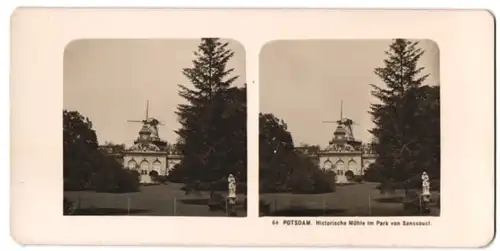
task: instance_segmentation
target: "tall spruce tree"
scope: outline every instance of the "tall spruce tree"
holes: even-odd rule
[[[236,141],[242,136],[234,137],[234,133],[243,131],[234,127],[246,126],[246,106],[243,115],[236,116],[234,111],[242,111],[234,108],[234,103],[246,103],[246,100],[241,101],[242,95],[237,91],[241,89],[230,86],[239,76],[230,76],[234,69],[227,69],[227,64],[234,54],[228,47],[228,42],[222,42],[217,38],[203,38],[198,48],[194,53],[193,67],[183,69],[183,74],[187,77],[194,88],[180,85],[180,96],[186,99],[188,104],[179,104],[177,114],[182,128],[175,132],[180,136],[179,150],[185,155],[180,166],[182,174],[186,180],[193,180],[212,181],[227,176],[229,172],[235,171],[235,166],[241,166],[241,158],[241,148],[237,155],[240,159],[228,157],[228,153],[233,153],[237,150],[229,151],[231,137]],[[246,153],[246,141],[245,142],[245,155]],[[244,136],[246,140],[246,128]],[[246,160],[244,166],[246,167]],[[245,92],[246,99],[246,87]]]
[[[376,68],[373,72],[386,84],[386,88],[372,85],[372,95],[379,99],[380,103],[371,105],[371,114],[376,127],[369,131],[379,140],[374,149],[378,155],[375,167],[380,176],[390,180],[404,181],[416,175],[422,170],[426,158],[433,158],[427,150],[425,154],[423,149],[428,149],[436,150],[434,142],[428,141],[429,137],[436,137],[436,130],[439,136],[439,122],[437,127],[423,124],[422,119],[431,117],[439,119],[439,113],[435,109],[430,112],[423,107],[428,95],[425,94],[428,89],[423,89],[423,83],[429,74],[421,74],[425,67],[418,67],[418,61],[425,52],[416,46],[420,43],[402,39],[395,39],[386,52],[387,57],[384,61],[384,67]],[[430,143],[433,147],[429,148]]]

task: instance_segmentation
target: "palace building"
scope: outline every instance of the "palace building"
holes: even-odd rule
[[[164,125],[155,118],[149,117],[148,112],[148,106],[147,104],[146,113],[146,118],[143,120],[129,120],[129,122],[138,122],[143,124],[134,143],[131,147],[125,149],[118,153],[114,153],[121,161],[124,168],[131,170],[135,170],[140,173],[140,183],[151,183],[154,181],[150,178],[154,175],[163,176],[168,176],[170,171],[176,167],[181,162],[182,156],[176,152],[176,150],[171,148],[168,143],[160,138],[158,125]]]
[[[336,175],[336,183],[349,183],[357,176],[362,176],[371,164],[375,162],[376,156],[372,151],[370,145],[364,145],[353,137],[350,127],[351,120],[347,118],[339,120],[332,140],[330,141],[328,146],[318,152],[318,164],[321,169],[334,171]]]
[[[336,183],[348,183],[352,182],[356,176],[363,176],[365,171],[375,162],[376,156],[373,151],[372,144],[363,144],[362,142],[355,139],[352,128],[354,122],[351,119],[343,117],[341,107],[341,116],[340,120],[336,121],[337,126],[333,134],[333,139],[331,140],[326,148],[321,149],[313,154],[308,154],[318,166],[320,169],[333,171],[336,175]]]

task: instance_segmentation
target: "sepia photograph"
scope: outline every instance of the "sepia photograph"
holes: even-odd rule
[[[261,216],[435,216],[440,216],[440,107],[439,52],[438,45],[430,40],[398,39],[381,40],[281,40],[268,42],[262,49],[260,55],[259,174],[259,212]]]
[[[63,215],[185,216],[246,217],[247,137],[247,100],[244,47],[237,41],[219,38],[193,39],[90,39],[73,41],[66,46],[64,53],[63,115],[63,194]]]
[[[495,131],[494,16],[486,10],[344,9],[299,8],[293,9],[71,8],[24,8],[18,8],[10,15],[11,40],[10,57],[10,162],[10,237],[20,245],[219,246],[360,247],[487,247],[495,237]],[[229,231],[236,226],[245,231]]]

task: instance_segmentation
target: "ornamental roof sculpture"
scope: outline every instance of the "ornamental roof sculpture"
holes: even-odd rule
[[[145,142],[140,142],[133,145],[133,146],[129,148],[129,151],[135,151],[152,152],[160,152],[160,148],[154,144],[153,143]]]
[[[336,143],[334,143],[329,145],[323,150],[325,151],[342,152],[355,152],[356,150],[355,148],[347,143],[340,144]]]

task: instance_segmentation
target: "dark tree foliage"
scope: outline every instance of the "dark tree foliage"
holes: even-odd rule
[[[418,43],[402,39],[395,39],[386,53],[387,57],[384,61],[384,67],[376,68],[373,72],[386,84],[385,88],[373,85],[372,95],[381,101],[371,106],[371,114],[376,127],[369,131],[375,136],[378,142],[375,146],[375,151],[378,155],[376,162],[372,169],[367,171],[367,176],[376,177],[381,181],[404,181],[421,174],[425,169],[434,178],[440,176],[440,123],[439,86],[430,86],[422,84],[429,75],[422,73],[424,68],[418,66],[419,60],[424,53],[422,49],[418,48]]]
[[[310,156],[305,155],[303,152],[295,150],[291,133],[287,130],[287,126],[285,122],[271,114],[259,114],[259,178],[260,192],[281,192],[304,193],[313,193],[330,192],[334,190],[334,174],[322,171],[311,160]]]
[[[69,111],[63,110],[63,163],[64,189],[85,189],[91,187],[91,181],[93,176],[98,170],[98,161],[99,155],[97,137],[95,132],[92,128],[92,124],[90,120],[84,117],[76,111]]]
[[[112,142],[108,142],[106,141],[102,147],[101,147],[104,152],[111,154],[119,154],[123,153],[124,150],[125,152],[126,146],[125,144],[116,144]]]
[[[294,153],[294,145],[292,137],[290,133],[287,129],[287,123],[271,114],[260,114],[259,116],[259,159],[260,163],[259,174],[259,180],[262,186],[269,187],[270,190],[274,187],[279,187],[284,188],[291,171],[289,167],[291,158]],[[266,182],[270,182],[267,185]]]
[[[138,190],[138,182],[132,173],[124,169],[114,156],[109,156],[98,149],[98,143],[95,131],[93,130],[91,121],[76,111],[69,111],[63,110],[63,170],[64,190],[93,190],[105,192],[132,192]]]
[[[312,145],[304,143],[301,143],[299,147],[295,149],[298,149],[303,152],[305,152],[313,154],[318,154],[321,149],[322,148],[318,145]]]
[[[73,213],[74,203],[65,197],[63,197],[63,215],[71,215]]]
[[[139,189],[139,182],[138,178],[133,171],[125,169],[123,167],[113,156],[101,155],[98,164],[99,170],[94,174],[92,183],[93,183],[92,189],[98,192],[115,193],[137,192]]]
[[[183,73],[189,80],[193,87],[180,85],[180,96],[187,100],[187,104],[179,104],[177,114],[182,128],[175,132],[179,135],[178,149],[184,156],[179,167],[175,169],[172,174],[177,179],[182,179],[184,183],[195,180],[206,181],[211,181],[226,177],[231,173],[240,181],[246,181],[246,86],[240,89],[231,85],[239,77],[230,76],[234,69],[227,69],[227,64],[234,54],[228,47],[228,43],[223,43],[217,38],[203,38],[195,54],[196,59],[192,61],[194,67],[183,69]]]

